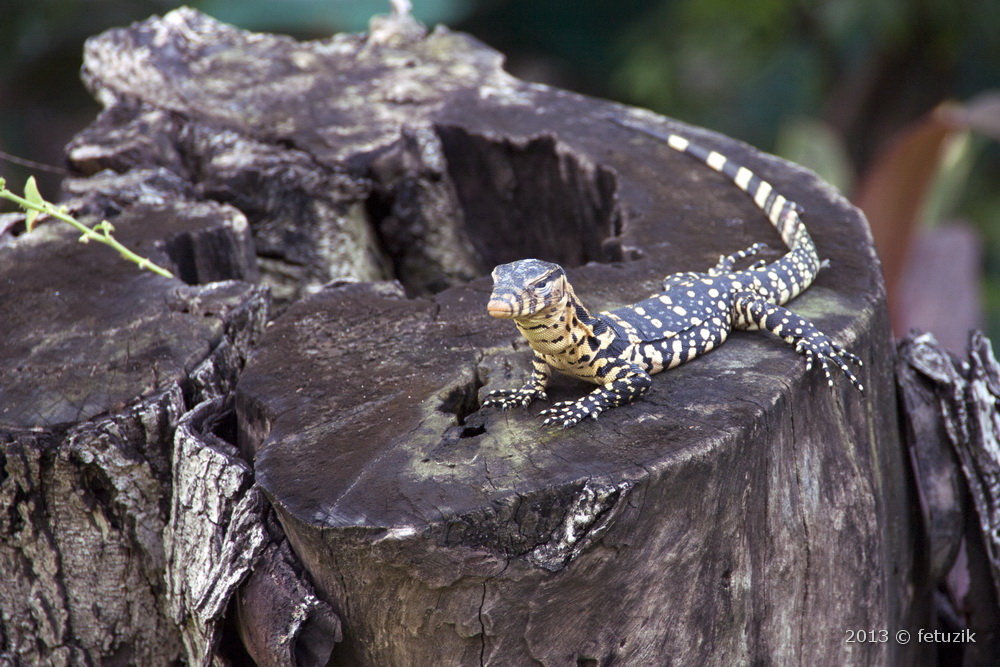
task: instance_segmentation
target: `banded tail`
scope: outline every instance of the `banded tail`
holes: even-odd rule
[[[674,149],[690,156],[730,178],[734,184],[748,195],[776,228],[785,244],[792,249],[807,239],[811,240],[803,222],[798,214],[799,206],[776,191],[769,182],[761,178],[745,166],[739,165],[722,154],[695,144],[683,136],[672,133],[662,133],[632,124],[614,117],[608,117],[612,122],[661,140]]]
[[[717,151],[707,149],[678,134],[658,132],[609,116],[609,120],[619,125],[661,140],[676,151],[686,154],[728,177],[740,189],[748,195],[774,226],[790,251],[774,264],[789,278],[773,286],[779,297],[776,303],[783,303],[793,298],[810,285],[821,265],[815,246],[798,212],[800,208],[797,204],[776,191],[771,184],[746,167],[736,163]]]

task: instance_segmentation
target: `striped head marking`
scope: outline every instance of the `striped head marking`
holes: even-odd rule
[[[487,308],[488,313],[493,317],[505,319],[543,317],[556,309],[565,308],[569,290],[564,271],[559,265],[535,259],[525,259],[497,266],[493,271],[494,287]]]

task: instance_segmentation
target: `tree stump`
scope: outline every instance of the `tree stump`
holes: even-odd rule
[[[242,637],[253,657],[322,664],[335,638],[334,664],[661,664],[831,661],[869,664],[906,661],[912,650],[894,643],[849,642],[848,631],[910,629],[924,610],[912,594],[913,540],[892,380],[892,352],[879,265],[861,214],[809,172],[720,135],[630,108],[515,79],[502,71],[502,56],[467,37],[439,28],[429,34],[404,16],[375,20],[369,33],[313,42],[241,32],[185,9],[89,41],[84,76],[107,110],[69,147],[70,162],[83,174],[165,170],[196,197],[234,205],[249,219],[263,283],[273,288],[280,313],[264,334],[233,392],[236,440],[325,608],[303,587],[297,609],[313,621],[300,650],[253,631],[281,614],[241,602],[263,583],[251,576],[237,591]],[[674,130],[751,168],[799,204],[828,269],[791,307],[864,359],[864,395],[842,380],[832,389],[786,345],[761,334],[735,334],[718,351],[657,377],[645,399],[567,431],[542,428],[536,414],[543,406],[501,414],[478,411],[484,392],[521,383],[530,357],[512,326],[485,315],[489,270],[498,263],[531,256],[562,263],[582,300],[595,311],[647,297],[667,272],[707,269],[722,255],[763,240],[781,254],[779,236],[749,199],[719,174],[610,119]],[[194,596],[212,608],[185,637],[189,660],[211,659],[219,641],[225,598]],[[274,546],[266,572],[298,573],[289,552]],[[552,401],[578,396],[587,388],[566,380],[549,392]],[[209,412],[229,409],[219,400],[191,423],[211,423]],[[202,439],[220,455],[236,457],[212,437]]]
[[[48,226],[10,241],[0,248],[0,320],[5,323],[0,345],[0,577],[0,664],[7,658],[22,664],[89,664],[104,660],[156,665],[180,656],[179,633],[163,604],[164,534],[168,520],[173,432],[184,411],[202,398],[228,392],[267,315],[267,296],[259,287],[237,280],[188,285],[137,270],[103,245],[78,243],[76,234]],[[210,202],[186,201],[175,191],[170,202],[157,198],[154,178],[133,178],[120,180],[114,196],[108,195],[107,181],[76,185],[84,198],[69,203],[86,218],[111,216],[120,240],[183,275],[214,274],[214,279],[256,277],[246,219],[235,209]],[[214,256],[211,269],[200,261]]]

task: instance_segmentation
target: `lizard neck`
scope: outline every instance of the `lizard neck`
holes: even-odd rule
[[[569,287],[565,298],[558,303],[530,317],[522,318],[515,318],[515,324],[534,350],[541,354],[560,356],[575,353],[582,341],[594,336],[593,325],[594,319]]]

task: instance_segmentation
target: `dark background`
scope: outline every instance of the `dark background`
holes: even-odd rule
[[[508,69],[517,76],[644,107],[734,136],[810,167],[854,198],[894,146],[927,124],[928,113],[945,100],[964,102],[1000,90],[1000,3],[977,0],[849,0],[821,2],[775,0],[414,0],[414,15],[429,25],[440,23],[470,33],[508,55]],[[0,151],[57,168],[54,174],[0,160],[0,173],[16,191],[31,172],[39,175],[43,194],[56,196],[64,144],[100,111],[78,80],[83,39],[104,30],[168,11],[181,3],[150,0],[0,0]],[[896,270],[887,254],[908,246],[922,234],[959,221],[975,241],[973,254],[937,257],[938,264],[972,264],[985,270],[963,294],[985,305],[985,318],[976,314],[996,340],[1000,332],[1000,148],[988,128],[1000,125],[1000,105],[988,108],[985,122],[947,131],[943,140],[907,159],[931,165],[932,181],[916,185],[891,164],[867,197],[903,196],[923,202],[907,221],[883,222],[867,208],[888,269]],[[363,31],[371,14],[388,12],[387,0],[206,0],[189,4],[217,18],[248,29],[290,33],[301,38],[322,38],[339,31]],[[938,283],[952,280],[946,275],[931,277]]]

